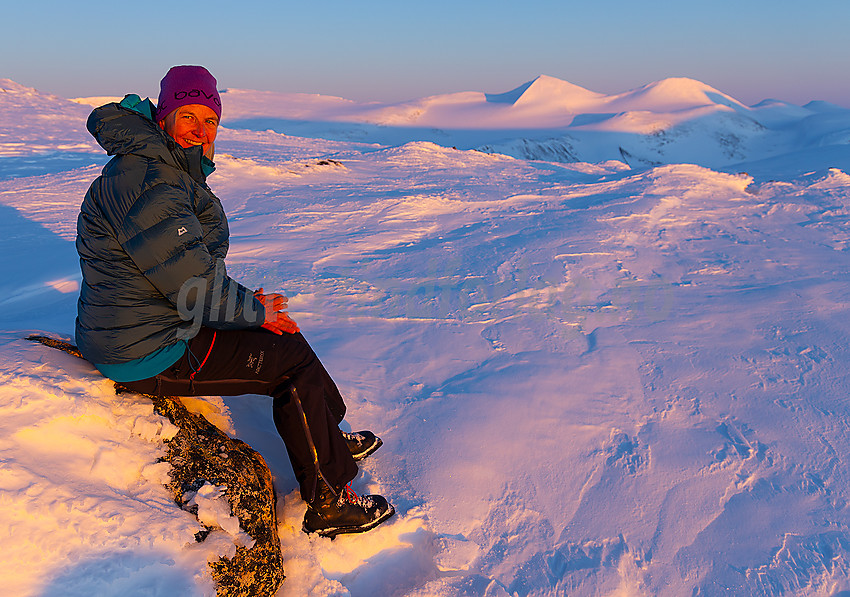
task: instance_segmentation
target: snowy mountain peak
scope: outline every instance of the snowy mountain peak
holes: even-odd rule
[[[517,106],[523,106],[543,104],[559,104],[568,109],[575,109],[597,101],[604,96],[579,86],[557,78],[545,75],[541,75],[536,78],[508,92],[501,94],[486,94],[487,101],[493,103],[505,103]]]
[[[554,77],[542,75],[510,91],[500,94],[485,94],[487,102],[493,104],[505,104],[528,111],[545,112],[555,115],[565,113],[610,114],[641,111],[660,114],[707,107],[723,107],[738,110],[747,110],[746,106],[730,96],[698,80],[681,77],[668,78],[619,94],[609,95],[598,93]]]
[[[847,110],[831,102],[817,100],[806,103],[803,107],[812,111],[819,112],[842,112]]]
[[[698,80],[682,77],[673,77],[654,82],[611,98],[613,103],[627,103],[630,110],[669,111],[674,111],[699,107],[709,105],[721,105],[736,109],[747,109],[741,102]]]

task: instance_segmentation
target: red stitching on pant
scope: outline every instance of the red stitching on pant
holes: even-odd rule
[[[203,367],[211,353],[216,337],[216,331],[214,331],[210,346],[203,360],[200,364],[197,369],[192,372],[189,376],[190,380],[194,380],[196,373],[200,371]]]

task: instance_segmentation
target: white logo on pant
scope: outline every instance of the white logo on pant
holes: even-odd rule
[[[189,231],[184,227],[181,227],[177,229],[178,236],[181,236],[187,232]]]

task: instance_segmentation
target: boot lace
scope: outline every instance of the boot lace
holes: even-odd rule
[[[339,504],[349,503],[364,509],[368,509],[374,506],[374,502],[370,496],[359,496],[351,487],[348,483],[341,492],[338,501]]]
[[[353,442],[362,443],[363,439],[364,439],[362,434],[354,432],[352,433],[341,431],[342,434],[345,440],[349,442]]]

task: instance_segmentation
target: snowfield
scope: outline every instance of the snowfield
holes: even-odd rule
[[[278,595],[352,596],[834,596],[850,594],[850,342],[850,110],[817,102],[801,107],[774,100],[749,107],[695,80],[671,79],[608,97],[546,76],[503,94],[464,93],[392,105],[360,104],[339,98],[227,90],[212,187],[226,208],[232,232],[228,271],[249,286],[286,291],[292,313],[347,397],[350,429],[371,428],[385,440],[382,449],[363,463],[354,489],[388,496],[399,515],[365,535],[323,539],[300,532],[304,508],[265,397],[187,398],[187,406],[262,452],[275,475],[286,579]],[[143,398],[115,393],[88,363],[23,339],[34,332],[72,339],[79,275],[74,242],[76,215],[84,193],[107,159],[84,130],[88,99],[68,101],[0,79],[0,245],[5,256],[0,275],[0,575],[6,594],[18,596],[214,595],[205,561],[233,552],[234,542],[249,541],[221,508],[220,487],[204,492],[216,531],[197,544],[198,520],[172,503],[161,483],[168,471],[157,460],[174,430]]]

